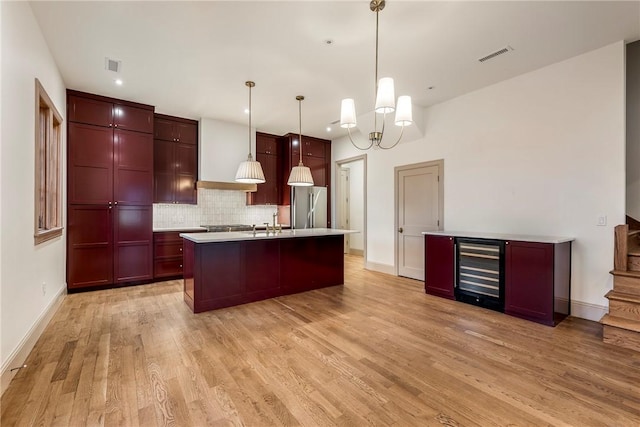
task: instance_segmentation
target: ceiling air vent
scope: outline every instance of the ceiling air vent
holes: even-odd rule
[[[482,63],[489,60],[513,50],[512,46],[507,46],[503,48],[493,52],[485,56],[478,59],[478,61]]]
[[[121,68],[122,61],[120,61],[112,59],[105,57],[105,68],[106,70],[118,73],[120,72]]]

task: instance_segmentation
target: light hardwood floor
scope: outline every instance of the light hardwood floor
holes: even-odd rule
[[[2,398],[1,427],[16,425],[86,425],[267,426],[274,425],[339,426],[519,425],[640,426],[640,353],[602,343],[600,324],[569,317],[555,329],[472,306],[425,295],[421,282],[365,271],[360,257],[346,256],[345,285],[194,315],[183,302],[180,281],[69,295],[28,358],[28,367],[19,372]]]

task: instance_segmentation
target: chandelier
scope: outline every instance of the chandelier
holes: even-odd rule
[[[367,150],[375,146],[384,149],[390,149],[396,146],[402,139],[404,128],[412,123],[412,105],[410,96],[398,96],[397,109],[395,103],[395,95],[393,78],[385,77],[378,80],[378,68],[379,12],[385,8],[385,0],[372,0],[369,5],[371,11],[376,12],[375,70],[376,92],[376,99],[374,117],[374,130],[368,134],[369,144],[364,147],[357,144],[354,141],[351,134],[351,128],[356,127],[356,118],[355,103],[352,98],[343,99],[341,105],[341,113],[340,126],[347,129],[350,141],[358,149],[363,150]],[[396,112],[395,121],[395,125],[402,127],[400,134],[396,142],[391,145],[383,146],[382,141],[384,136],[385,128],[386,115],[395,111]],[[382,114],[381,129],[378,130],[378,114]]]

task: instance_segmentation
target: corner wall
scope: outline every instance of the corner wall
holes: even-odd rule
[[[28,2],[1,2],[1,92],[0,201],[0,307],[1,329],[0,356],[2,367],[2,390],[6,385],[8,368],[21,364],[31,348],[59,298],[66,291],[65,274],[65,236],[34,246],[35,108],[35,78],[39,79],[58,110],[66,121],[65,86]],[[62,146],[63,171],[66,160],[66,142]],[[63,133],[63,142],[66,140],[66,122]],[[66,186],[63,172],[63,191]]]
[[[635,219],[640,221],[640,40],[626,46],[626,119],[626,164],[627,168],[626,183],[626,214]]]
[[[613,227],[625,221],[625,97],[624,42],[613,44],[476,91],[434,106],[425,111],[425,136],[421,139],[403,143],[391,150],[369,150],[368,161],[367,187],[367,264],[394,266],[394,167],[444,158],[444,226],[449,230],[569,236],[574,236],[572,267],[572,314],[597,321],[606,312],[607,302],[603,295],[612,287]],[[333,142],[333,160],[347,159],[359,153],[345,137]],[[607,226],[596,226],[597,217],[607,215]]]

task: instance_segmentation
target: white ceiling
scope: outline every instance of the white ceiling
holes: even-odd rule
[[[253,124],[258,130],[278,134],[298,131],[298,108],[295,95],[303,94],[303,133],[329,139],[343,133],[337,126],[328,134],[325,126],[339,118],[340,99],[353,96],[360,115],[373,108],[374,90],[375,14],[369,10],[368,1],[332,1],[114,2],[31,2],[32,8],[68,88],[154,105],[157,112],[197,119],[203,117],[247,124],[248,90],[243,82],[253,79]],[[397,95],[410,94],[415,105],[425,107],[623,39],[628,42],[640,39],[640,1],[520,1],[500,2],[478,1],[411,1],[389,0],[380,15],[380,76],[394,76]],[[515,50],[481,64],[477,59],[508,45]],[[120,75],[105,70],[105,56],[123,61]],[[119,88],[112,81],[118,76],[125,81]]]

